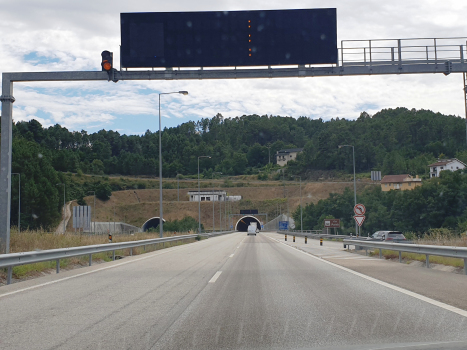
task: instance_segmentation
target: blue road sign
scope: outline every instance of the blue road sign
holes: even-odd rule
[[[288,230],[288,223],[289,225],[288,221],[280,221],[279,224],[279,230]]]

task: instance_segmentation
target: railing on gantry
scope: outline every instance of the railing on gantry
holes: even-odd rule
[[[467,58],[467,37],[456,37],[452,38],[424,38],[402,39],[351,40],[342,40],[339,52],[340,66],[362,66],[424,64],[432,64],[443,63],[447,61],[460,63],[464,63]]]

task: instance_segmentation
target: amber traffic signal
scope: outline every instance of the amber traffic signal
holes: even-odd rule
[[[101,63],[102,69],[102,71],[105,71],[109,72],[113,67],[113,53],[108,51],[104,51],[101,53],[102,59]]]

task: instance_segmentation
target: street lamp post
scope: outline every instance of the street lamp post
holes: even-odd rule
[[[300,180],[300,211],[301,227],[301,234],[303,234],[303,228],[302,211],[302,200],[301,183],[301,176],[294,175],[293,177],[298,177]]]
[[[179,175],[177,172],[177,200],[179,203]]]
[[[270,150],[271,146],[269,143],[265,146],[268,148],[268,164],[270,164]]]
[[[163,236],[163,207],[162,200],[163,202],[162,187],[162,155],[161,146],[162,148],[161,139],[161,95],[174,94],[179,93],[177,94],[188,95],[188,91],[179,91],[177,92],[159,93],[159,184],[160,196],[159,200],[160,208],[159,206],[160,212],[159,222],[160,234],[160,238],[164,237]]]
[[[94,220],[92,221],[94,222],[93,227],[93,231],[95,234],[95,219],[96,215],[95,211],[96,201],[95,191],[88,191],[88,193],[93,193],[94,198],[94,202],[93,215],[92,215]]]
[[[215,232],[215,214],[214,197],[214,183],[213,186],[213,195],[212,199],[213,197],[212,203],[213,201],[213,232]],[[212,175],[212,179],[213,181],[214,174],[222,174],[222,172],[213,172]],[[220,200],[218,195],[218,199],[220,202]],[[220,230],[221,232],[221,229]]]
[[[21,174],[19,173],[10,173],[13,175],[18,175],[19,181],[19,188],[18,197],[19,195],[18,202],[18,233],[20,233],[20,221],[21,199]]]
[[[63,222],[64,230],[63,232],[65,235],[66,231],[66,215],[65,217],[66,211],[65,193],[65,183],[58,183],[55,185],[63,185],[63,196],[64,194],[63,201]]]
[[[356,184],[355,167],[355,157],[354,146],[352,145],[339,145],[338,148],[347,147],[352,147],[353,153],[353,164],[354,182],[354,205],[358,204],[357,203],[356,198]],[[358,235],[358,226],[356,221],[355,224],[356,235]]]
[[[201,201],[200,190],[200,178],[199,163],[199,159],[202,158],[211,158],[211,156],[198,156],[198,195],[199,209],[199,223],[198,234],[202,233],[201,232],[201,222],[200,205]]]

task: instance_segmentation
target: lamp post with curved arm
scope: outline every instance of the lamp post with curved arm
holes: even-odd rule
[[[215,232],[215,214],[214,197],[214,184],[213,187],[213,195],[212,199],[213,205],[213,232]],[[222,172],[213,172],[212,175],[212,181],[214,177],[214,174],[222,174]],[[218,199],[220,203],[219,195],[218,198]],[[221,232],[221,229],[220,230]]]
[[[301,183],[301,176],[294,175],[293,177],[299,178],[300,180],[300,211],[301,227],[301,233],[303,236],[303,228],[302,211],[302,200]]]
[[[198,156],[198,191],[199,213],[199,224],[198,233],[201,233],[201,222],[200,205],[201,201],[200,190],[200,178],[199,163],[199,159],[202,158],[211,158],[211,156]]]
[[[354,205],[358,204],[357,203],[356,198],[356,185],[355,166],[355,157],[354,146],[352,145],[339,145],[338,147],[339,149],[345,147],[352,147],[353,153],[353,164],[354,182]],[[358,226],[356,221],[355,224],[356,235],[358,235]]]
[[[159,184],[160,196],[159,200],[160,204],[159,208],[160,213],[159,222],[160,234],[160,238],[164,237],[163,236],[163,207],[162,200],[163,202],[162,187],[162,162],[161,139],[161,95],[173,94],[177,94],[188,95],[188,91],[176,91],[178,92],[159,93]]]

